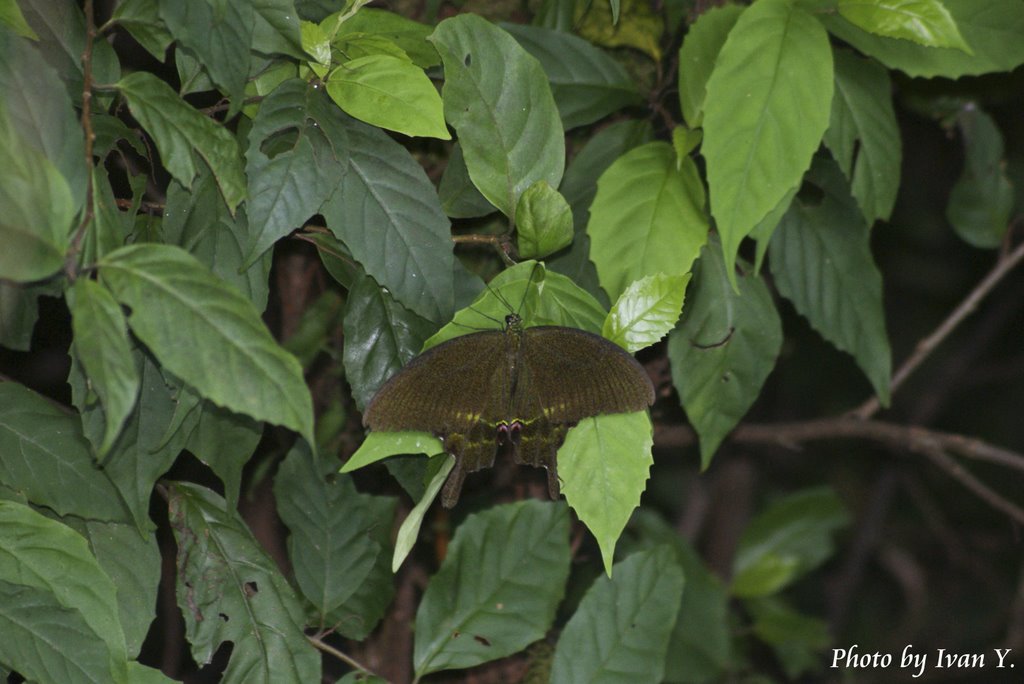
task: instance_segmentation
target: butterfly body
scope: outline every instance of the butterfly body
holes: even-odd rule
[[[547,468],[549,492],[553,499],[559,495],[556,454],[569,429],[585,417],[645,410],[654,400],[653,386],[642,367],[628,353],[604,338],[582,330],[559,326],[524,327],[518,314],[507,315],[504,329],[478,332],[451,339],[419,355],[383,385],[365,409],[363,424],[374,431],[428,431],[440,437],[457,462],[442,491],[442,504],[450,509],[457,502],[466,473],[492,466],[498,449],[509,444],[514,462]]]

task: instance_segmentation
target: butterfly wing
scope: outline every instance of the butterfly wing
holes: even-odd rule
[[[374,431],[428,431],[442,438],[447,452],[456,457],[456,464],[442,490],[442,504],[449,509],[457,502],[466,473],[492,466],[496,450],[495,427],[507,402],[510,386],[506,348],[506,333],[499,331],[484,331],[452,339],[416,357],[381,387],[367,406],[363,416],[364,425]]]
[[[513,402],[515,417],[522,425],[513,452],[515,462],[547,468],[549,495],[556,499],[559,493],[556,456],[569,428],[584,418],[596,415],[644,410],[654,401],[654,389],[647,374],[631,355],[604,338],[578,329],[552,326],[527,328],[523,342],[520,373]]]

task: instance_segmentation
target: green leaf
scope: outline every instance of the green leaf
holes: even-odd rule
[[[34,281],[48,277],[64,265],[64,252],[70,241],[68,234],[70,230],[75,211],[70,191],[66,182],[57,169],[39,152],[24,143],[9,121],[4,106],[0,103],[0,157],[7,161],[0,169],[0,241],[5,246],[0,252],[0,278],[15,281]]]
[[[545,181],[541,179],[529,187],[520,195],[516,211],[516,230],[519,255],[525,258],[541,258],[558,251],[569,245],[573,238],[573,222],[571,209],[563,196]]]
[[[771,238],[782,219],[792,204],[801,187],[795,186],[785,195],[778,205],[769,212],[752,230],[750,236],[756,242],[754,274],[759,276],[770,244]]]
[[[296,11],[294,0],[252,0],[251,4],[254,12],[254,21],[252,41],[251,45],[254,50],[264,54],[278,53],[301,59],[306,57],[300,36],[299,17]]]
[[[680,103],[685,123],[692,129],[698,128],[703,122],[703,110],[707,83],[712,73],[719,54],[730,32],[745,8],[739,5],[726,5],[719,7],[713,7],[702,14],[690,27],[679,50],[679,59],[678,82]]]
[[[74,334],[74,350],[86,372],[90,383],[102,401],[106,420],[106,429],[98,452],[101,457],[108,452],[134,406],[139,392],[140,380],[132,361],[126,321],[119,306],[108,290],[96,282],[80,277],[68,291],[68,303],[72,318],[72,327]]]
[[[1001,245],[1009,225],[1014,206],[1014,190],[1004,170],[1006,160],[1002,135],[991,117],[971,102],[957,114],[957,123],[965,148],[965,167],[951,191],[945,215],[959,236],[973,246],[981,248],[995,248]]]
[[[375,497],[358,493],[348,475],[324,476],[334,467],[329,463],[321,464],[307,446],[300,442],[294,446],[279,468],[275,481],[274,492],[279,514],[291,533],[288,539],[288,551],[298,585],[305,596],[321,614],[329,613],[349,599],[365,581],[383,550],[380,544],[370,536],[370,531],[377,523],[371,503]]]
[[[574,240],[567,250],[548,260],[547,265],[550,269],[570,277],[579,285],[600,299],[605,297],[600,287],[595,266],[590,260],[590,239],[586,232],[590,206],[596,193],[598,178],[615,160],[631,149],[650,140],[654,136],[650,122],[623,120],[611,124],[597,132],[574,157],[567,169],[560,190],[572,209],[574,221]]]
[[[801,675],[816,670],[820,665],[822,652],[833,642],[828,625],[825,621],[798,612],[777,596],[772,596],[746,600],[743,605],[753,618],[752,632],[761,640],[771,645],[790,680],[798,679]]]
[[[343,325],[345,332],[343,359],[347,379],[352,389],[357,408],[362,409],[385,381],[420,351],[424,342],[435,329],[434,325],[399,304],[369,276],[362,276],[350,290]]]
[[[341,468],[340,472],[347,473],[395,455],[412,454],[422,453],[431,456],[444,453],[444,446],[440,439],[426,432],[408,432],[370,432],[356,451]]]
[[[90,552],[85,539],[66,525],[50,519],[22,504],[0,500],[0,582],[26,586],[52,596],[59,605],[81,616],[85,624],[106,646],[105,657],[114,682],[126,682],[126,662],[125,637],[119,620],[115,586]],[[0,600],[0,606],[8,604]]]
[[[740,242],[770,210],[776,207],[789,190],[799,184],[828,125],[833,89],[832,56],[827,34],[816,19],[788,0],[760,0],[743,12],[721,50],[707,85],[702,152],[706,160],[712,212],[721,237],[728,278],[736,288],[733,266]]]
[[[180,404],[154,361],[136,347],[133,351],[133,360],[141,381],[141,388],[135,409],[107,457],[103,470],[121,494],[140,532],[148,534],[155,528],[149,517],[149,508],[154,486],[157,480],[171,465],[183,446],[183,438],[171,429],[173,416]],[[84,372],[76,357],[72,357],[71,372],[68,379],[71,386],[73,402],[81,414],[81,426],[87,439],[95,446],[101,442],[106,423],[103,409],[89,388]]]
[[[155,535],[142,536],[133,525],[87,521],[84,525],[89,544],[100,566],[113,582],[117,593],[118,613],[125,633],[128,656],[134,657],[138,655],[156,614],[157,594],[160,582],[161,568],[160,550]]]
[[[348,158],[348,140],[345,117],[327,98],[322,91],[299,79],[289,79],[273,90],[261,104],[248,137],[249,145],[246,154],[249,226],[246,258],[250,261],[270,248],[275,242],[303,224],[329,199],[345,175]]]
[[[446,140],[451,138],[444,121],[442,101],[435,87],[422,69],[407,61],[390,55],[372,54],[343,63],[329,75],[326,86],[328,94],[341,108],[354,117],[369,124],[411,136],[431,137]]]
[[[677,607],[675,625],[670,636],[664,675],[665,682],[680,683],[698,683],[722,680],[734,661],[731,651],[731,626],[729,620],[729,597],[719,578],[706,567],[701,557],[683,537],[651,510],[641,509],[634,516],[627,531],[640,536],[639,540],[632,543],[625,537],[622,546],[646,548],[663,544],[669,544],[674,552],[676,562],[683,571],[685,584],[681,600]]]
[[[199,171],[198,164],[199,157],[207,163],[213,172],[224,198],[232,212],[246,195],[246,181],[237,144],[230,132],[188,105],[165,83],[147,72],[135,72],[122,79],[117,85],[127,102],[132,114],[155,140],[161,159],[172,176],[186,188],[190,188]]]
[[[839,349],[850,353],[867,376],[883,404],[888,404],[891,366],[891,354],[886,329],[882,298],[882,280],[870,251],[868,227],[834,163],[830,160],[817,162],[809,175],[809,180],[825,192],[820,204],[810,204],[796,199],[773,236],[769,250],[772,273],[779,292],[788,299],[819,333]]]
[[[268,280],[273,256],[268,252],[250,266],[243,268],[246,254],[250,247],[250,222],[247,215],[253,208],[253,202],[248,202],[232,216],[219,191],[212,173],[204,167],[189,191],[173,179],[168,188],[162,225],[163,241],[169,244],[176,244],[190,253],[226,283],[232,286],[251,301],[259,312],[265,310],[269,292]]]
[[[255,14],[251,2],[212,3],[207,0],[160,0],[160,16],[181,46],[192,52],[212,80],[227,94],[231,101],[230,117],[240,108],[248,75],[250,45],[253,45]]]
[[[63,606],[54,593],[42,588],[0,580],[0,630],[5,636],[0,642],[0,661],[31,680],[46,682],[65,682],[69,684],[104,684],[118,680],[118,676],[112,666],[106,644],[87,623],[78,609]],[[123,672],[120,677],[125,682]]]
[[[386,10],[367,7],[362,7],[351,17],[344,22],[336,35],[336,44],[355,34],[360,34],[384,38],[396,45],[418,66],[425,69],[440,64],[440,58],[435,49],[427,40],[431,32],[431,27]]]
[[[681,321],[669,338],[668,349],[673,381],[687,415],[699,436],[702,468],[707,468],[714,453],[725,437],[743,417],[756,399],[781,350],[783,339],[781,322],[770,292],[762,279],[754,274],[740,275],[740,292],[735,292],[729,284],[720,247],[715,240],[705,251],[696,268],[695,282]]]
[[[602,335],[632,353],[656,343],[671,331],[679,317],[690,275],[667,275],[659,273],[633,282],[620,296],[605,319]]]
[[[312,403],[297,360],[274,341],[250,301],[227,286],[200,263],[181,249],[167,245],[141,244],[123,248],[105,257],[100,264],[101,278],[121,303],[132,308],[128,324],[165,367],[197,389],[201,395],[226,408],[293,429],[314,445]]]
[[[606,571],[610,576],[616,542],[634,510],[639,504],[653,461],[651,454],[652,441],[652,426],[648,412],[642,412],[606,415],[583,420],[568,432],[557,458],[563,493],[568,503],[598,541]]]
[[[126,520],[127,513],[117,491],[105,472],[99,469],[94,462],[87,442],[83,437],[77,417],[16,382],[2,382],[0,386],[0,482],[22,493],[34,504],[51,508],[60,515],[72,514],[88,519],[115,521]]]
[[[834,550],[831,538],[834,533],[848,524],[849,517],[842,503],[830,489],[822,487],[804,490],[781,499],[769,507],[752,521],[742,535],[733,565],[732,593],[742,598],[774,594],[803,575],[817,567],[831,556]]]
[[[835,66],[835,90],[829,127],[823,138],[850,183],[852,192],[869,223],[873,223],[876,219],[887,219],[891,213],[899,186],[901,158],[901,141],[892,101],[890,78],[887,71],[877,63],[859,58],[844,49],[834,52]]]
[[[0,280],[0,345],[16,351],[26,352],[30,349],[34,327],[38,318],[38,299],[46,290],[37,286],[27,286]]]
[[[596,195],[590,208],[590,219],[587,230],[591,240],[590,256],[597,268],[602,287],[611,299],[616,299],[631,282],[653,274],[680,275],[687,273],[707,239],[708,225],[704,210],[704,189],[693,160],[689,158],[678,160],[671,145],[665,142],[652,142],[633,149],[616,160],[600,177]]]
[[[520,194],[536,181],[543,180],[557,188],[563,172],[565,153],[563,133],[556,106],[541,64],[526,52],[509,34],[475,14],[463,14],[442,21],[429,38],[441,55],[445,69],[445,81],[442,93],[445,117],[458,133],[469,174],[482,194],[511,219]]]
[[[556,609],[563,596],[570,560],[568,540],[569,518],[567,509],[561,504],[532,500],[497,506],[469,517],[457,529],[441,567],[431,579],[416,614],[413,664],[417,679],[440,670],[470,667],[515,653],[544,636],[552,624]]]
[[[160,17],[158,0],[126,0],[118,4],[111,19],[128,29],[134,39],[156,59],[163,62],[167,48],[173,42],[174,38],[167,29],[166,25]]]
[[[22,37],[38,41],[39,37],[29,26],[15,0],[0,0],[0,23],[8,28],[17,35]]]
[[[405,306],[431,321],[448,320],[454,305],[453,275],[454,259],[449,222],[441,210],[436,190],[421,167],[407,150],[381,130],[346,118],[348,141],[349,167],[339,187],[321,210],[331,231],[350,249],[353,256],[371,276]]]
[[[577,610],[564,628],[557,644],[551,675],[552,684],[595,682],[640,684],[661,682],[671,634],[684,587],[684,575],[670,546],[660,545],[649,550],[637,552],[615,565],[614,576],[598,578],[584,596]]]
[[[303,635],[303,609],[294,592],[237,514],[225,510],[223,499],[201,486],[178,482],[169,487],[169,516],[178,546],[177,589],[178,603],[185,620],[186,634],[193,656],[200,665],[207,664],[224,641],[233,641],[233,649],[222,680],[227,683],[255,682],[318,682],[321,676],[321,657]]]
[[[523,48],[539,61],[547,76],[565,130],[593,123],[624,107],[639,103],[641,99],[636,83],[623,66],[608,54],[586,41],[570,33],[521,24],[502,23],[501,28],[510,33]]]
[[[910,76],[928,78],[939,76],[950,78],[1011,70],[1024,63],[1024,41],[1019,40],[1024,31],[1024,7],[1016,0],[942,0],[966,44],[973,48],[973,56],[955,48],[925,47],[909,41],[875,35],[862,30],[838,15],[823,13],[818,15],[820,21],[836,36],[867,55],[875,58],[888,67],[901,70]]]
[[[77,212],[84,203],[88,179],[81,123],[59,76],[47,62],[47,58],[53,56],[44,45],[35,46],[4,31],[0,31],[0,92],[7,94],[0,106],[0,111],[5,110],[14,135],[25,148],[42,154],[56,169],[67,184],[73,212]],[[69,7],[62,11],[70,22],[82,16],[76,7]],[[38,215],[39,209],[48,206],[42,202],[36,206],[37,221],[46,215]],[[67,36],[83,42],[84,31],[80,33]],[[76,66],[81,57],[81,47],[74,57]],[[12,155],[4,155],[5,159],[16,161]],[[64,226],[61,233],[66,235],[68,226]],[[64,3],[46,3],[54,7]],[[80,98],[81,88],[80,83],[77,92]],[[0,216],[5,216],[8,212],[0,211]],[[93,57],[99,57],[98,48]]]
[[[437,496],[455,465],[454,457],[445,453],[440,453],[435,457],[431,458],[427,473],[436,468],[427,484],[422,496],[404,520],[397,534],[391,567],[392,572],[397,572],[414,545],[423,521],[427,511]]]
[[[453,218],[473,218],[485,216],[497,210],[477,189],[470,178],[460,144],[457,140],[452,146],[448,160],[438,188],[438,195],[445,214]]]
[[[973,55],[971,48],[963,39],[952,16],[940,0],[838,0],[838,13],[857,27],[875,35],[911,41],[927,47],[940,48],[954,48]]]

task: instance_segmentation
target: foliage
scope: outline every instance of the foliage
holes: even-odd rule
[[[727,511],[724,538],[694,540],[693,515],[708,499],[706,480],[735,495],[749,461],[718,456],[730,442],[791,445],[823,438],[865,438],[923,455],[1020,525],[1023,511],[949,454],[1020,468],[1023,457],[970,437],[870,421],[924,356],[891,370],[919,330],[889,312],[882,292],[902,277],[871,241],[921,184],[942,197],[928,232],[982,250],[1005,247],[994,272],[950,317],[953,327],[1023,258],[1010,227],[1021,217],[1021,165],[993,93],[1013,90],[1007,73],[1024,64],[1024,6],[1017,0],[770,0],[753,2],[545,0],[529,3],[530,17],[492,7],[487,17],[439,1],[367,8],[368,0],[120,0],[113,9],[65,0],[0,0],[0,443],[0,674],[42,682],[283,682],[453,680],[470,667],[483,681],[708,682],[815,676],[834,637],[856,640],[859,626],[824,622],[823,577],[840,555],[851,565],[878,534],[860,531],[854,553],[843,536],[866,500],[873,460],[846,480],[808,460],[787,478],[769,474],[764,489],[716,505]],[[494,328],[512,309],[531,325],[567,325],[603,335],[645,362],[660,397],[653,411],[588,417],[570,430],[558,455],[565,503],[533,500],[541,478],[499,462],[492,476],[471,475],[464,502],[449,516],[433,504],[454,463],[437,437],[423,433],[363,433],[358,416],[380,386],[416,354],[468,331]],[[963,148],[960,178],[907,177],[905,159],[922,156],[914,130],[941,127]],[[58,381],[45,381],[41,365],[52,326],[63,326]],[[874,396],[850,418],[833,418],[869,386]],[[748,414],[805,422],[744,426]],[[950,334],[942,327],[918,352],[928,354]],[[677,452],[699,442],[684,474]]]

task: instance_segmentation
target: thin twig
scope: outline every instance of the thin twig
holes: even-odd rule
[[[991,271],[933,332],[918,343],[913,353],[901,366],[893,376],[890,388],[894,394],[907,378],[962,321],[975,310],[980,302],[1024,257],[1024,241],[1014,249],[1000,257]],[[871,418],[881,408],[879,400],[873,396],[852,412],[851,415],[863,419]]]
[[[321,640],[320,636],[314,636],[306,635],[306,637],[314,647],[332,656],[358,670],[365,673],[376,676],[372,671],[347,654],[333,647]]]
[[[71,281],[75,280],[78,275],[77,261],[85,233],[93,218],[93,148],[95,135],[91,124],[92,72],[92,49],[96,34],[93,4],[93,0],[85,0],[83,9],[86,22],[86,39],[82,56],[83,72],[81,124],[84,134],[84,140],[86,171],[86,188],[85,209],[83,217],[72,238],[65,260],[65,271]]]
[[[790,423],[739,425],[729,438],[734,442],[772,444],[795,450],[804,442],[840,438],[855,438],[871,440],[926,456],[969,490],[1019,523],[1024,525],[1024,509],[1009,501],[981,482],[948,455],[952,453],[975,460],[993,463],[1024,472],[1024,455],[986,442],[982,440],[958,434],[941,432],[918,426],[908,426],[874,420],[862,420],[849,416]],[[681,446],[696,443],[696,436],[688,426],[670,426],[656,430],[655,442],[661,446]]]

